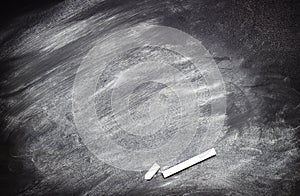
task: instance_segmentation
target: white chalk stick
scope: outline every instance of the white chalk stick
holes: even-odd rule
[[[211,149],[206,151],[198,155],[187,160],[172,167],[166,170],[162,171],[163,177],[166,178],[183,170],[194,165],[207,159],[216,155],[216,152],[214,148]]]
[[[145,180],[151,180],[156,173],[157,173],[160,168],[160,167],[156,162],[148,171],[145,175]]]

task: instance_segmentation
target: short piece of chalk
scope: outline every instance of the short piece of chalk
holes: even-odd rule
[[[164,178],[166,178],[183,170],[194,165],[207,159],[216,155],[216,152],[214,148],[211,149],[206,151],[198,155],[187,160],[172,167],[166,170],[162,171],[162,174]]]
[[[157,173],[160,168],[160,167],[156,162],[148,171],[145,175],[145,180],[151,180],[156,173]]]

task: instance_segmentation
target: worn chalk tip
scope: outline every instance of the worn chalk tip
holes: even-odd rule
[[[156,163],[154,164],[153,165],[150,169],[149,169],[147,173],[146,173],[144,178],[146,179],[144,180],[151,180],[156,173],[157,173],[160,168],[160,166]]]

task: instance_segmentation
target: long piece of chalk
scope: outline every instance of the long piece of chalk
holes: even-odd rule
[[[162,174],[164,178],[166,178],[183,170],[194,165],[207,159],[216,155],[216,152],[214,148],[212,148],[202,153],[187,160],[172,167],[166,170],[162,171]]]
[[[145,175],[145,180],[151,180],[156,173],[157,173],[160,168],[160,167],[156,162],[148,171]]]

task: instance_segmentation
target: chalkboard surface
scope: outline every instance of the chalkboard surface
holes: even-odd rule
[[[278,1],[190,0],[186,1],[126,0],[98,0],[92,1],[70,1],[37,3],[29,0],[28,5],[13,5],[6,8],[10,13],[1,21],[0,38],[0,142],[0,191],[6,195],[296,195],[300,194],[299,142],[300,108],[299,24],[297,18],[297,3],[293,1]],[[157,161],[164,170],[165,169],[214,147],[218,155],[165,179],[159,173],[150,181],[144,181],[145,172]]]

